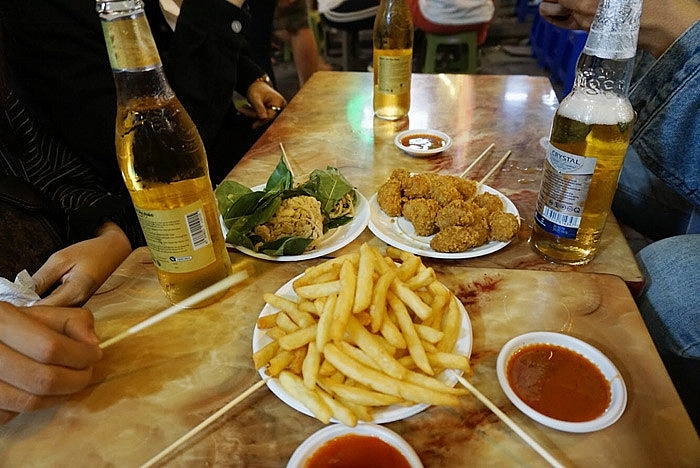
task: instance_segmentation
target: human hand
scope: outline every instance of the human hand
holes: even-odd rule
[[[262,81],[255,81],[249,86],[246,97],[251,107],[244,106],[238,109],[240,113],[254,119],[253,128],[255,129],[264,125],[276,117],[279,112],[287,105],[286,99],[270,85]]]
[[[102,356],[98,338],[95,334],[92,314],[87,309],[40,306],[26,307],[16,307],[8,303],[0,302],[0,397],[0,424],[7,422],[19,413],[50,407],[64,400],[70,395],[83,389],[89,384],[92,374],[92,367]]]
[[[40,267],[33,276],[36,283],[36,291],[40,296],[59,281],[59,286],[47,297],[37,301],[36,305],[67,306],[83,305],[131,252],[131,246],[127,237],[117,225],[111,222],[106,222],[102,227],[96,237],[74,244],[52,254],[45,264]]]
[[[657,58],[661,56],[675,40],[695,22],[700,20],[700,3],[696,0],[643,0],[638,43],[638,48],[647,51]],[[596,12],[599,0],[542,0],[539,7],[540,14],[548,21],[557,26],[569,29],[576,29],[589,30]]]

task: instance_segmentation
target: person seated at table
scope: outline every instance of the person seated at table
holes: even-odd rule
[[[629,96],[637,116],[612,209],[617,219],[650,239],[652,243],[637,252],[636,257],[646,278],[646,288],[636,301],[656,346],[697,429],[700,425],[700,323],[698,316],[700,307],[700,214],[700,3],[696,0],[643,0],[636,63]],[[599,0],[543,0],[539,7],[542,16],[557,26],[589,30]]]
[[[33,108],[58,134],[74,152],[85,158],[104,180],[111,182],[110,190],[119,190],[123,185],[116,161],[114,138],[116,107],[116,92],[99,17],[95,9],[95,2],[70,0],[29,0],[20,2],[1,0],[0,11],[7,35],[6,51],[16,79]],[[250,20],[244,0],[184,0],[177,11],[175,32],[169,27],[158,2],[145,1],[147,15],[162,58],[168,80],[195,123],[206,147],[212,181],[218,184],[256,140],[277,112],[274,108],[283,108],[287,102],[264,78],[265,74],[246,53],[245,32]],[[234,90],[247,99],[251,106],[236,110],[233,102]]]
[[[477,31],[477,45],[483,44],[486,40],[489,25],[495,12],[494,0],[407,0],[411,11],[415,27],[424,32],[449,35],[469,31]]]
[[[257,0],[250,4],[252,20],[247,36],[251,51],[258,65],[265,69],[275,82],[272,67],[272,48],[273,36],[280,37],[282,41],[290,46],[294,65],[297,73],[299,86],[303,85],[316,71],[323,70],[329,71],[333,68],[321,57],[314,33],[310,26],[306,0]]]

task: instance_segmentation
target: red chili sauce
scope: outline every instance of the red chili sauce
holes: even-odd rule
[[[442,138],[436,135],[428,134],[411,134],[404,137],[400,140],[402,145],[410,149],[417,150],[430,150],[444,147],[446,143]]]
[[[408,461],[397,449],[377,437],[349,434],[332,439],[317,450],[307,462],[304,468],[410,468]]]
[[[542,414],[558,420],[572,422],[583,422],[593,420],[605,412],[611,400],[610,384],[598,367],[582,355],[564,347],[548,344],[532,344],[524,347],[516,351],[507,363],[506,373],[509,384],[518,397],[529,406]]]

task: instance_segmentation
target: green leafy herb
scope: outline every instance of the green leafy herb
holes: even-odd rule
[[[293,188],[293,176],[281,157],[276,167],[268,179],[264,189],[256,192],[236,181],[225,181],[216,188],[215,193],[219,210],[222,215],[224,224],[228,230],[226,241],[233,245],[237,245],[273,256],[302,254],[311,243],[311,239],[299,237],[286,237],[270,242],[266,242],[253,232],[254,228],[270,220],[274,215],[284,199],[302,195],[309,195],[320,201],[322,214],[324,218],[324,231],[342,226],[352,220],[352,216],[345,214],[334,216],[333,212],[340,201],[350,193],[353,205],[357,202],[354,189],[336,168],[329,167],[325,170],[314,170],[310,176],[309,180],[297,188]]]

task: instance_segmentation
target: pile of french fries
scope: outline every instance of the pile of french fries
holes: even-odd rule
[[[456,298],[436,277],[433,270],[424,266],[420,258],[389,246],[385,257],[375,248],[363,243],[359,251],[341,256],[309,268],[292,283],[296,299],[266,292],[264,300],[278,312],[260,317],[256,326],[273,340],[253,353],[256,369],[265,368],[266,374],[279,379],[279,383],[286,392],[301,403],[320,421],[327,423],[333,418],[349,426],[355,426],[359,420],[373,421],[373,411],[392,405],[410,406],[418,403],[454,406],[459,404],[458,397],[467,391],[447,385],[436,377],[446,368],[470,373],[468,357],[454,352],[461,330],[462,312]]]

